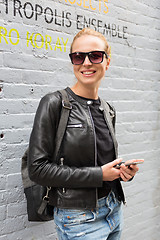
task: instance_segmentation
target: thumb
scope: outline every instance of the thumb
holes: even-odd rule
[[[111,167],[113,167],[118,164],[121,163],[123,159],[122,158],[118,158],[120,159],[117,159],[111,162]]]

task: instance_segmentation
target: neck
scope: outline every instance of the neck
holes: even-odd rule
[[[98,99],[98,87],[93,87],[92,89],[89,85],[89,87],[81,85],[77,82],[72,88],[71,86],[71,89],[75,94],[85,98],[96,99],[94,100]]]

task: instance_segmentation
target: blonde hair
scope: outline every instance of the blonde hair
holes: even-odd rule
[[[73,39],[73,40],[70,47],[70,53],[72,53],[72,48],[74,43],[76,39],[84,35],[90,35],[98,37],[103,41],[105,45],[105,49],[104,50],[107,54],[109,57],[111,53],[111,48],[110,48],[108,43],[106,39],[102,33],[101,35],[101,33],[94,30],[90,28],[85,28],[83,29],[77,33]]]

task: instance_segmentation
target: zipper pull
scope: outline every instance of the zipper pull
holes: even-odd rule
[[[63,166],[64,164],[64,158],[62,158],[64,157],[60,158],[60,165]],[[65,188],[62,188],[63,193],[65,193]]]
[[[60,158],[60,163],[63,167],[64,163],[63,165],[64,162],[64,158]]]

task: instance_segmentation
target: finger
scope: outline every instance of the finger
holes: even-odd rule
[[[144,160],[145,159],[135,159],[134,162],[142,162],[143,164]]]
[[[139,169],[140,168],[136,165],[131,165],[127,166],[123,164],[121,165],[121,169],[122,169],[128,173],[131,174],[135,173],[134,174],[135,176],[135,174]]]
[[[124,159],[121,158],[117,159],[111,162],[110,165],[112,167],[113,167],[121,162],[122,162],[122,160]]]
[[[132,171],[128,169],[127,171],[127,169],[125,170],[121,169],[121,173],[123,173],[123,174],[127,179],[131,177],[132,177],[131,172]]]
[[[129,169],[129,166],[125,166],[124,164],[121,164],[121,171],[124,171],[130,173],[131,169]],[[131,166],[131,165],[130,164],[130,166]]]
[[[125,172],[121,172],[120,175],[120,176],[122,179],[122,180],[126,182],[130,180],[133,176],[132,176]]]
[[[134,176],[134,174],[135,176],[137,169],[138,171],[137,166],[134,165],[126,166],[123,164],[121,166],[121,172],[125,173],[123,174],[129,174],[127,175]],[[130,168],[130,166],[133,166],[133,168]]]
[[[131,176],[131,177],[135,176],[135,175],[137,171],[137,165],[135,169],[135,165],[130,165],[129,167],[126,167],[126,166],[122,164],[121,168],[121,172],[125,174],[123,175],[127,174]],[[133,170],[131,167],[130,166],[133,166]]]
[[[134,162],[142,162],[143,164],[144,160],[145,159],[130,159],[132,160],[128,160],[124,163],[128,164]]]
[[[120,175],[121,179],[125,182],[129,181],[128,180],[123,173],[120,173]]]
[[[139,169],[140,168],[136,165],[131,165],[127,168],[136,173]]]
[[[135,176],[136,172],[138,172],[139,168],[137,165],[131,165],[127,167],[130,172],[129,172],[126,170],[130,175]]]

